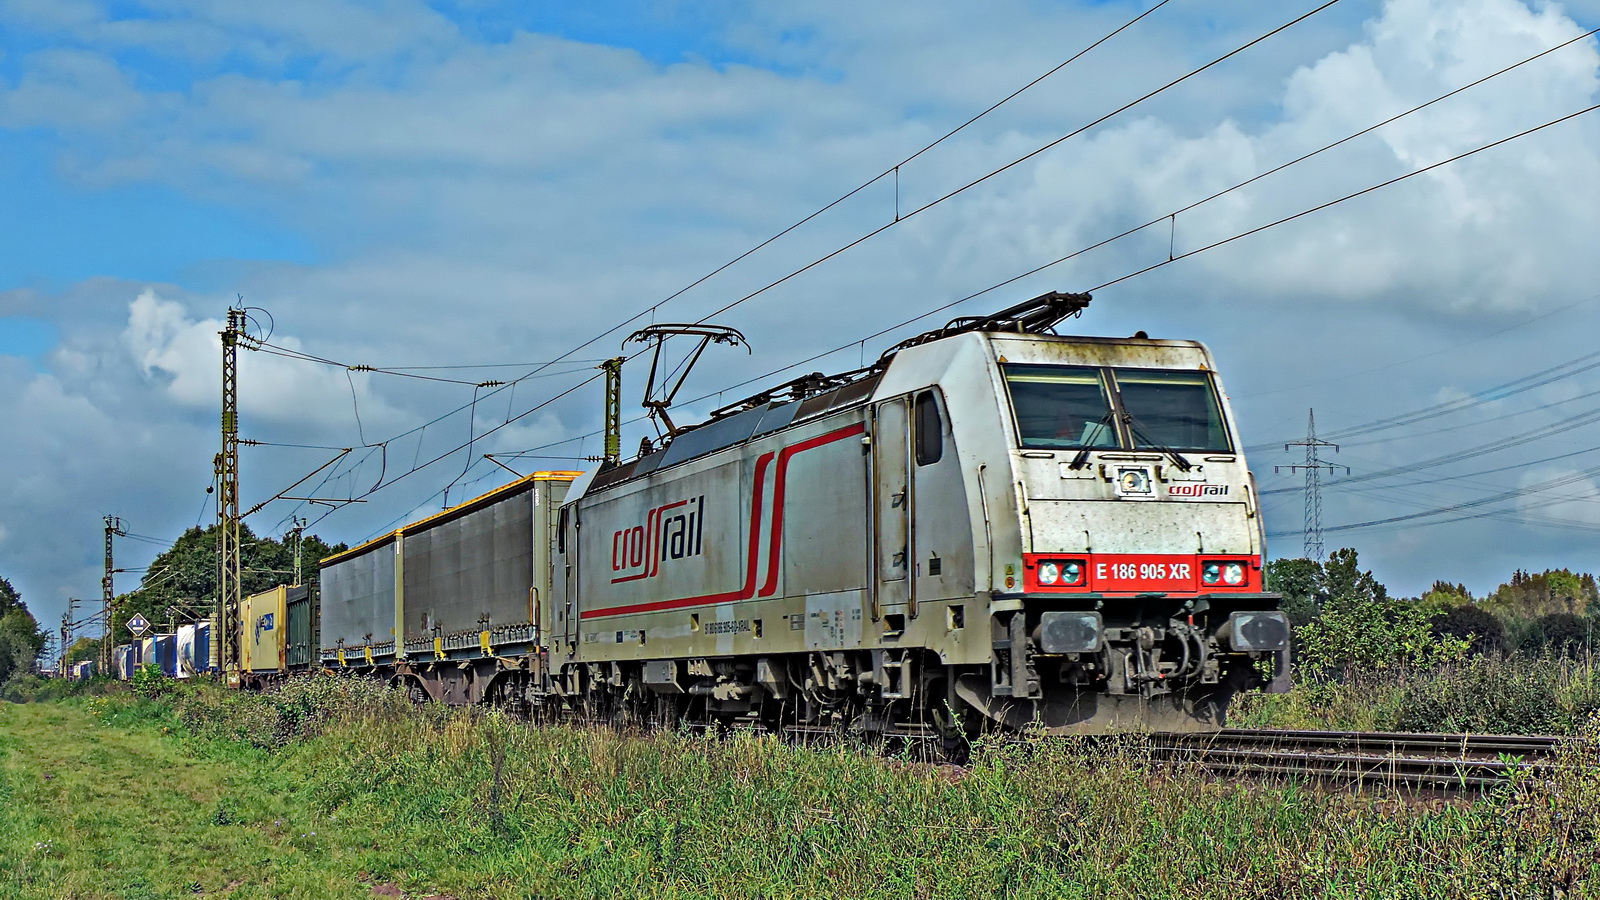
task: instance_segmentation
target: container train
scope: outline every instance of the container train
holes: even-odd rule
[[[155,665],[165,677],[183,679],[217,671],[217,663],[211,647],[211,623],[206,621],[178,625],[173,632],[152,634],[132,643],[119,645],[113,649],[111,675],[122,680],[129,680],[137,670],[146,665]]]
[[[328,669],[376,675],[406,687],[418,701],[507,704],[537,715],[623,716],[649,723],[748,721],[775,728],[964,736],[988,727],[1058,733],[1219,728],[1237,691],[1289,689],[1289,623],[1263,584],[1264,531],[1255,488],[1211,353],[1194,340],[1057,336],[1053,326],[1085,308],[1088,295],[1051,293],[987,317],[961,319],[895,347],[874,365],[837,376],[809,375],[714,412],[709,419],[589,472],[540,472],[320,562],[320,591],[285,589],[250,598],[240,612],[243,681],[258,684],[300,669]]]

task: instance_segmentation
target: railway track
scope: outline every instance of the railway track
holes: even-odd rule
[[[1325,783],[1463,792],[1490,788],[1520,777],[1536,777],[1552,773],[1558,737],[1538,736],[1256,730],[1228,729],[1214,733],[1153,735],[1150,745],[1157,758],[1196,765],[1219,775],[1314,778]]]

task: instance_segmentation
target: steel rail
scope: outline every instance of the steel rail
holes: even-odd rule
[[[1359,786],[1381,786],[1455,791],[1482,790],[1524,778],[1549,776],[1556,770],[1555,754],[1561,738],[1545,736],[1230,729],[1209,733],[1151,735],[1150,747],[1156,757],[1170,762],[1191,764],[1217,774],[1315,779]]]

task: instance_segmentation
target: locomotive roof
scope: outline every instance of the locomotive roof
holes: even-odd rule
[[[874,365],[833,376],[814,373],[714,411],[708,421],[679,430],[664,447],[596,473],[584,493],[603,490],[667,467],[715,452],[828,413],[867,404],[899,352],[946,342],[974,332],[964,331],[930,340],[914,339],[894,348]],[[1192,340],[1152,339],[1142,333],[1126,338],[983,331],[983,339],[998,342],[1023,341],[1066,348],[1095,348],[1087,353],[1072,354],[1084,358],[1070,361],[1086,365],[1116,364],[1131,365],[1159,364],[1162,350],[1196,351],[1201,358],[1194,363],[1200,369],[1209,369],[1208,355],[1203,344]],[[1146,353],[1113,352],[1144,349]]]

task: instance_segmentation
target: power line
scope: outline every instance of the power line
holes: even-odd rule
[[[1009,170],[1014,167],[1071,139],[1214,67],[1248,49],[1275,36],[1341,1],[1327,0],[1323,4],[1302,15],[1167,83],[1009,162],[902,215],[897,210],[895,219],[874,229],[748,294],[735,300],[696,320],[697,325],[730,310],[851,249],[892,228]]]
[[[1174,263],[1320,211],[1491,149],[1600,109],[1600,104],[1596,104],[1446,159],[1316,206],[1186,252],[1119,277],[1090,289],[1090,294]]]
[[[1174,255],[1170,254],[1167,260],[1140,269],[1091,289],[1093,292],[1103,289],[1157,269],[1169,264],[1230,243],[1237,240],[1260,233],[1266,230],[1328,208],[1351,199],[1376,191],[1412,177],[1458,161],[1483,151],[1534,133],[1544,129],[1592,111],[1600,106],[1596,105],[1576,112],[1479,147],[1475,149],[1452,157],[1377,184],[1353,193],[1265,224],[1249,230],[1186,252],[1180,255]],[[874,234],[881,233],[884,229],[880,228],[805,266],[753,293],[734,301],[711,314],[712,316],[719,315],[773,287],[807,270],[860,243]],[[1145,99],[1202,71],[1275,34],[1332,5],[1338,0],[1329,0],[1329,2],[1322,5],[1289,23],[1253,41],[1217,60],[1173,82],[1153,93],[1145,95]],[[1084,129],[1079,130],[1069,134],[1013,162],[942,197],[913,211],[912,215],[930,208],[934,205],[986,180],[999,172],[1011,167],[1030,157],[1059,143]],[[596,375],[591,377],[525,412],[508,420],[488,433],[499,429],[568,394],[600,377]],[[433,459],[421,466],[414,466],[412,470],[388,482],[381,482],[363,496],[369,495],[374,491],[396,481],[461,449],[460,446],[441,456]],[[985,293],[1002,285],[1042,270],[1042,269],[1071,257],[1066,257],[1051,263],[1047,264],[1022,275],[978,293]],[[935,310],[901,324],[903,325],[932,314],[939,310]],[[1134,102],[1109,115],[1114,115],[1129,108],[1141,101]],[[977,295],[975,294],[949,305],[944,308],[955,305]],[[1110,116],[1108,115],[1084,128],[1088,128]],[[854,346],[857,342],[853,341],[838,350],[846,347]],[[815,359],[829,354],[825,353],[811,358]],[[901,216],[897,221],[903,221],[905,217]],[[702,322],[710,316],[701,319]],[[462,446],[470,446],[471,440],[468,445]],[[468,467],[470,470],[471,462]],[[326,514],[321,518],[325,518]]]
[[[1171,0],[1162,0],[1153,7],[1141,13],[1051,69],[1027,83],[930,143],[919,149],[909,156],[885,170],[881,173],[866,181],[791,225],[726,262],[660,301],[658,301],[640,312],[562,354],[552,361],[540,364],[531,372],[521,378],[509,382],[503,387],[511,387],[521,381],[532,377],[544,369],[557,363],[568,359],[571,355],[640,319],[655,312],[668,303],[707,281],[783,237],[854,196],[873,184],[878,182],[890,174],[894,174],[897,179],[900,167],[916,159],[931,149],[985,117],[1013,99],[1066,67],[1084,55],[1098,47],[1166,5]],[[1065,140],[1073,135],[1067,135],[1051,144],[1015,161],[988,175],[926,205],[912,213],[912,215],[926,210],[950,197],[962,192],[996,174],[1018,164],[1024,160]],[[260,341],[267,351],[329,365],[345,365],[339,362],[288,348],[269,345],[264,341]],[[1220,58],[1199,70],[1190,73],[1160,89],[1114,112],[1079,130],[1080,132],[1111,117],[1164,90],[1222,61]],[[373,367],[372,371],[381,371],[386,374],[401,375],[462,384],[469,384],[473,383],[455,379],[442,379],[429,376],[419,376],[410,374],[407,370],[412,369],[427,369],[435,367],[389,367],[380,370]],[[484,397],[474,397],[474,402],[468,406],[474,407],[479,400],[488,398],[498,393],[502,386],[496,385],[494,390]],[[1231,56],[1272,35],[1268,34],[1227,55]],[[412,432],[408,431],[380,443],[381,444],[406,436]],[[1319,11],[1339,0],[1329,0],[1324,5],[1313,12]],[[457,409],[432,422],[437,422],[461,410]],[[910,216],[900,216],[897,210],[896,223]],[[735,303],[741,303],[751,298],[747,297]],[[488,386],[485,384],[477,384],[478,387]],[[359,401],[354,401],[359,410]],[[352,371],[350,367],[346,366],[347,371]],[[354,396],[354,388],[352,382],[352,392]],[[362,444],[366,445],[364,437]],[[425,428],[430,422],[421,427]],[[1308,17],[1309,13],[1305,16],[1300,19]]]
[[[1409,109],[1207,196],[1138,225],[958,299],[865,336],[756,377],[688,401],[692,403],[763,380],[875,339],[942,312],[948,311],[967,302],[1132,235],[1145,229],[1173,219],[1178,215],[1222,197],[1401,119],[1565,47],[1600,31],[1596,29],[1549,48]],[[1246,450],[1264,450],[1267,445]],[[1186,256],[1211,248],[1200,248]],[[1314,209],[1300,214],[1318,211]]]
[[[777,232],[662,299],[557,357],[559,361],[656,312],[664,306],[838,206],[873,185],[892,175],[898,179],[899,169],[990,114],[1017,97],[1165,6],[1171,0],[1162,0],[1151,8],[1136,16],[1055,66],[913,153]],[[894,225],[910,216],[899,216],[897,207]],[[1016,160],[1005,168],[1015,165],[1023,160]]]

